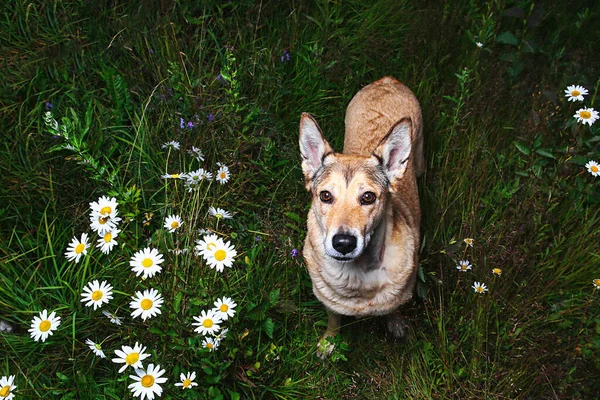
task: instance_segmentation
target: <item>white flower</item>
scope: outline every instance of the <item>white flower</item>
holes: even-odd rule
[[[224,244],[223,240],[215,234],[210,234],[204,236],[202,240],[196,240],[197,245],[195,247],[195,251],[197,255],[202,255],[206,260],[209,256],[209,254],[213,252],[218,244]]]
[[[227,297],[224,297],[214,302],[215,307],[213,310],[216,314],[220,316],[223,321],[228,320],[229,317],[233,317],[235,313],[235,308],[237,305],[232,299]]]
[[[202,175],[203,179],[210,181],[213,177],[212,173],[209,172],[205,170],[201,169],[202,171]]]
[[[93,214],[99,214],[104,217],[112,218],[116,217],[117,208],[118,204],[116,199],[114,197],[110,198],[106,196],[101,196],[97,202],[93,202],[89,203],[91,211],[90,215]]]
[[[100,235],[104,235],[106,233],[110,231],[116,230],[116,228],[121,219],[118,215],[118,211],[115,212],[113,217],[104,216],[98,213],[94,212],[90,215],[90,226],[92,230],[96,232]]]
[[[225,328],[218,333],[220,334],[215,335],[215,339],[219,341],[220,342],[227,337],[227,335],[229,331],[229,329]]]
[[[214,334],[220,330],[220,324],[221,320],[220,316],[215,314],[212,310],[206,311],[203,310],[200,316],[195,316],[192,318],[198,322],[191,323],[197,327],[194,331],[201,334],[205,335],[210,334]]]
[[[98,356],[102,358],[106,358],[106,356],[102,349],[101,345],[96,343],[95,343],[89,339],[86,339],[86,344],[88,345],[89,349],[93,351],[96,356]]]
[[[115,350],[115,355],[118,357],[112,359],[113,362],[119,364],[125,364],[119,369],[119,373],[121,373],[129,366],[135,369],[138,368],[143,368],[142,361],[151,355],[145,352],[147,347],[141,345],[136,342],[133,348],[129,346],[122,346],[120,351],[119,349]]]
[[[188,372],[188,374],[181,373],[180,378],[181,382],[175,383],[175,386],[178,386],[185,390],[186,389],[190,389],[194,386],[195,386],[199,385],[194,381],[196,378],[196,373],[192,371],[193,372]]]
[[[0,379],[0,399],[5,400],[10,400],[14,398],[14,393],[11,393],[18,387],[14,383],[14,374],[9,376],[3,376]]]
[[[121,319],[123,318],[119,317],[115,314],[104,310],[104,311],[101,312],[108,318],[109,318],[111,323],[113,323],[117,325],[122,325]]]
[[[182,221],[180,216],[178,215],[169,215],[165,220],[164,227],[170,231],[168,232],[173,232],[183,225],[183,221]]]
[[[473,247],[474,239],[472,238],[465,238],[464,241],[465,244],[467,244],[467,246]]]
[[[194,146],[193,145],[192,149],[188,150],[188,153],[196,158],[197,161],[204,161],[204,156],[201,150],[198,148]]]
[[[456,267],[459,271],[464,272],[471,269],[472,267],[468,260],[461,260],[460,262],[459,260],[459,265]]]
[[[576,112],[574,116],[577,120],[577,122],[581,122],[584,124],[588,123],[587,124],[591,126],[599,117],[599,113],[592,108],[585,108],[585,107],[580,109]]]
[[[137,252],[136,252],[130,261],[130,265],[137,276],[143,274],[142,279],[151,278],[157,273],[162,271],[160,264],[164,261],[163,256],[159,253],[157,249],[146,248]]]
[[[600,166],[597,162],[590,160],[589,162],[584,165],[593,176],[599,176],[600,174]]]
[[[574,102],[577,101],[582,101],[584,100],[584,96],[588,94],[588,90],[585,88],[581,86],[577,85],[570,85],[572,86],[568,86],[566,90],[564,91],[568,101]]]
[[[163,299],[156,289],[150,289],[143,292],[136,292],[135,296],[132,296],[132,300],[130,303],[130,307],[135,310],[130,314],[134,318],[141,315],[143,320],[153,317],[161,313],[160,308],[164,300]]]
[[[47,339],[48,335],[53,335],[53,331],[57,329],[60,324],[60,318],[54,311],[49,316],[45,308],[39,315],[33,318],[29,331],[32,338],[36,341],[40,340],[43,342]]]
[[[180,172],[182,173],[168,174],[161,175],[161,178],[166,179],[186,179],[187,174]]]
[[[81,302],[88,302],[84,304],[89,307],[93,305],[95,311],[99,307],[101,307],[104,303],[108,303],[113,297],[112,292],[112,286],[105,281],[99,282],[98,280],[94,280],[86,285],[83,290]]]
[[[172,141],[162,144],[162,148],[166,148],[179,150],[180,148],[180,143],[176,141]]]
[[[483,43],[478,41],[477,40],[476,45],[477,47],[481,48],[483,47]]]
[[[87,254],[87,249],[89,246],[87,233],[83,233],[81,236],[81,240],[78,240],[77,237],[74,237],[69,245],[65,254],[66,258],[70,261],[76,260],[75,261],[77,264],[82,256]]]
[[[593,280],[593,284],[595,288],[596,289],[600,289],[600,279],[595,279]]]
[[[221,184],[225,184],[230,178],[230,174],[229,170],[227,166],[222,165],[216,173],[216,177],[215,179]]]
[[[482,294],[488,291],[488,290],[484,283],[474,282],[474,284],[472,287],[476,293]]]
[[[220,208],[216,208],[211,206],[209,209],[209,214],[214,217],[218,219],[230,219],[233,217],[232,216],[229,212],[225,210]]]
[[[127,387],[132,391],[134,397],[138,397],[142,400],[146,397],[150,400],[153,400],[155,393],[159,398],[162,393],[162,387],[159,385],[164,383],[169,379],[161,377],[165,372],[164,368],[161,370],[160,365],[149,364],[147,369],[145,370],[136,367],[135,372],[137,374],[128,376],[135,381]]]
[[[218,272],[222,272],[224,269],[224,267],[231,267],[237,252],[232,245],[228,242],[223,243],[217,243],[213,250],[214,251],[209,252],[205,259],[207,263],[211,268],[215,268]]]
[[[202,347],[209,349],[212,353],[212,351],[216,351],[220,344],[220,343],[221,342],[214,338],[210,337],[205,337],[202,342]]]
[[[96,247],[99,247],[103,254],[109,254],[112,249],[117,243],[115,239],[121,231],[117,229],[113,229],[115,230],[110,230],[105,233],[101,237],[101,238],[97,240],[98,245],[97,243]]]

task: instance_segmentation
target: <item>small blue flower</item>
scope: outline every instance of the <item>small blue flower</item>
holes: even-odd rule
[[[149,49],[150,54],[154,55],[154,50],[153,49]]]
[[[53,109],[53,105],[49,102],[47,101],[45,104],[46,110],[48,111]]]
[[[290,253],[290,256],[293,258],[297,258],[299,254],[299,251],[296,249],[292,249]]]
[[[207,116],[207,118],[209,122],[213,122],[215,119],[215,117],[213,113],[209,113]]]
[[[218,81],[222,81],[222,79],[223,79],[221,74],[219,73],[216,78]]]
[[[185,123],[184,119],[180,117],[180,129],[184,129],[185,127]]]
[[[194,123],[191,121],[190,120],[187,124],[188,129],[191,130],[194,128]]]

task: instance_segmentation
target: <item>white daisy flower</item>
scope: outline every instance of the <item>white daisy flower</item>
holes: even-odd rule
[[[165,220],[164,227],[170,231],[168,232],[173,232],[183,225],[183,221],[179,215],[169,215]]]
[[[121,220],[121,218],[117,216],[119,212],[115,210],[114,217],[104,216],[98,213],[93,212],[89,217],[90,221],[90,226],[92,230],[96,232],[100,235],[103,235],[107,232],[115,230],[118,224]]]
[[[78,240],[77,237],[74,237],[69,245],[65,254],[66,258],[70,261],[75,261],[75,264],[79,262],[82,255],[86,255],[89,244],[87,240],[88,236],[86,232],[81,235],[81,240]]]
[[[474,241],[474,239],[472,238],[465,238],[464,241],[465,244],[467,244],[467,246],[473,247]]]
[[[228,242],[223,243],[217,243],[213,251],[209,253],[205,258],[206,262],[211,268],[215,268],[219,272],[223,272],[224,267],[231,267],[237,252],[233,246]]]
[[[49,316],[45,308],[39,315],[34,317],[31,324],[31,328],[29,330],[31,337],[36,341],[40,341],[45,342],[45,341],[49,335],[53,335],[53,331],[57,329],[60,324],[60,316],[56,316],[56,312],[52,312]]]
[[[228,328],[224,328],[224,329],[220,331],[217,335],[214,336],[216,340],[217,340],[220,342],[226,338],[229,331],[229,329]]]
[[[220,325],[221,319],[219,315],[215,314],[212,310],[206,311],[203,310],[200,316],[195,316],[192,318],[198,322],[191,323],[197,327],[194,331],[201,334],[205,335],[210,334],[214,334],[220,330]]]
[[[230,173],[228,167],[223,165],[219,169],[216,173],[216,178],[215,178],[220,184],[224,184],[229,181],[230,177]]]
[[[483,47],[483,43],[478,41],[477,40],[476,45],[477,47],[481,48]]]
[[[132,391],[134,397],[138,397],[142,400],[146,397],[150,400],[153,400],[155,393],[159,398],[162,393],[162,387],[159,385],[168,381],[167,377],[161,377],[165,372],[165,370],[160,368],[160,365],[149,364],[147,369],[145,370],[138,368],[135,371],[136,375],[130,375],[129,377],[135,381],[127,387]]]
[[[109,198],[106,196],[101,196],[97,202],[93,202],[89,203],[91,211],[91,214],[99,214],[104,217],[114,218],[116,215],[118,203],[115,197]]]
[[[215,234],[210,234],[204,236],[202,240],[197,240],[195,248],[196,255],[202,255],[206,259],[208,258],[209,254],[213,252],[218,244],[224,244],[223,240]]]
[[[14,374],[9,376],[2,376],[0,379],[0,399],[5,400],[12,400],[15,396],[13,392],[17,387],[14,383]]]
[[[584,100],[584,96],[588,94],[588,90],[585,88],[579,85],[570,85],[572,86],[568,86],[566,90],[564,91],[568,101],[574,102],[577,101],[582,101]]]
[[[118,372],[121,373],[129,366],[135,369],[138,368],[143,368],[142,361],[151,355],[145,352],[147,347],[141,345],[136,342],[133,348],[129,346],[121,346],[121,350],[115,350],[115,355],[118,357],[112,359],[113,362],[119,364],[124,364],[119,370]]]
[[[232,214],[225,210],[220,208],[216,208],[211,206],[209,209],[209,214],[214,217],[218,219],[232,219]]]
[[[130,265],[137,276],[143,274],[142,278],[144,279],[153,277],[157,273],[162,271],[160,265],[164,260],[163,256],[159,253],[157,249],[146,248],[137,252],[136,252],[130,261]]]
[[[113,313],[111,313],[105,310],[103,310],[102,313],[108,318],[109,318],[111,323],[118,325],[122,325],[121,318],[122,320],[122,318]]]
[[[232,299],[227,297],[224,297],[214,302],[215,308],[212,309],[216,314],[220,316],[223,321],[227,321],[229,317],[233,317],[235,313],[235,308],[237,305]]]
[[[176,383],[175,382],[175,386],[178,386],[185,390],[186,389],[190,389],[193,387],[199,385],[194,381],[196,378],[196,373],[192,371],[193,372],[188,372],[187,375],[183,373],[180,374],[180,382]]]
[[[150,289],[143,292],[136,292],[135,296],[132,296],[132,300],[130,303],[130,307],[135,310],[130,314],[134,318],[140,315],[143,320],[156,316],[161,313],[160,308],[164,300],[163,299],[156,289]]]
[[[488,289],[485,285],[484,283],[474,282],[474,284],[472,287],[476,293],[482,294],[488,291]]]
[[[201,150],[198,148],[194,146],[191,146],[193,147],[189,150],[188,151],[189,154],[196,158],[197,161],[204,161],[204,156]]]
[[[185,173],[181,172],[182,173],[168,174],[161,175],[161,178],[166,179],[186,179],[186,175],[187,176]]]
[[[217,339],[210,337],[205,337],[202,342],[202,347],[209,349],[211,352],[217,350],[220,344],[220,343]]]
[[[574,116],[577,120],[577,122],[590,125],[590,126],[600,117],[598,112],[596,111],[592,108],[585,108],[585,107],[580,109],[576,112]]]
[[[201,168],[202,172],[202,176],[204,180],[208,180],[208,181],[212,180],[213,176],[213,174],[212,173],[202,169]]]
[[[103,234],[99,240],[98,238],[96,247],[100,248],[101,252],[105,254],[109,254],[112,249],[117,243],[115,239],[121,231],[117,229],[112,229]]]
[[[600,165],[596,162],[592,160],[589,161],[589,162],[584,165],[593,176],[599,176],[600,174]]]
[[[594,287],[595,285],[595,289],[600,289],[600,279],[594,279],[593,282]]]
[[[459,263],[456,268],[460,271],[462,272],[466,272],[466,271],[471,269],[472,267],[468,260],[460,260]]]
[[[81,302],[86,302],[85,305],[89,307],[93,305],[95,311],[99,307],[101,307],[104,303],[108,303],[113,297],[112,292],[113,287],[105,281],[99,282],[98,280],[94,280],[86,285],[83,290]]]
[[[180,143],[176,141],[165,142],[161,147],[164,148],[162,149],[167,148],[179,150],[180,148]]]
[[[95,355],[100,357],[102,358],[106,358],[106,356],[102,349],[101,345],[93,342],[92,340],[88,339],[86,339],[86,345],[88,345],[89,349],[93,351]]]

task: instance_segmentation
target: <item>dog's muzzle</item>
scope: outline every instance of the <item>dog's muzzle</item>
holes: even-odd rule
[[[332,245],[334,249],[340,253],[345,256],[346,254],[350,253],[356,249],[357,243],[357,239],[355,236],[347,234],[335,234],[332,239]]]

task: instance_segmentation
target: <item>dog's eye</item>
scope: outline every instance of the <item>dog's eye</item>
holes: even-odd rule
[[[372,192],[366,192],[361,196],[360,203],[363,205],[368,205],[374,203],[376,199],[376,195]]]
[[[331,203],[333,199],[333,198],[332,194],[328,191],[321,191],[319,195],[320,200],[325,203]]]

